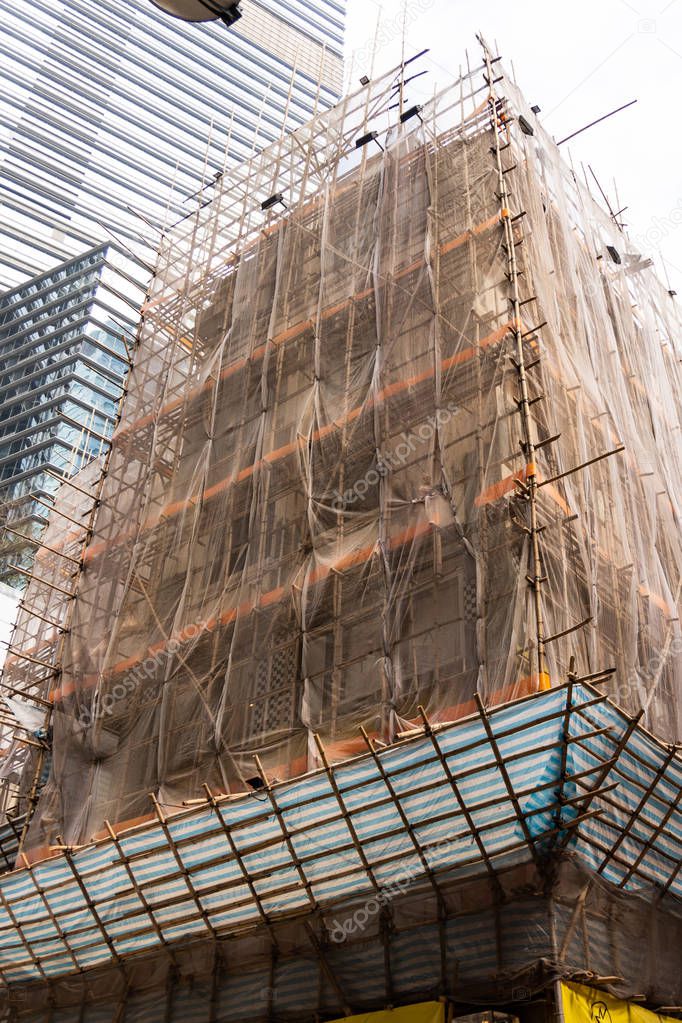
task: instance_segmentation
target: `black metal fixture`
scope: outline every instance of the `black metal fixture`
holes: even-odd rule
[[[358,149],[363,147],[374,140],[383,152],[384,148],[378,140],[378,131],[373,130],[355,140],[355,148]]]
[[[238,3],[223,12],[218,16],[221,21],[229,27],[230,27],[242,17],[242,12],[239,6],[239,3]]]
[[[365,75],[363,75],[360,79],[360,83],[363,87],[369,85],[370,81],[369,77]]]
[[[519,114],[518,121],[519,125],[523,133],[529,136],[534,136],[534,130],[532,126],[526,118]]]
[[[540,106],[536,104],[535,104],[531,106],[531,111],[535,114],[537,115],[541,110]]]
[[[618,251],[615,247],[611,245],[607,245],[606,248],[612,260],[616,264],[621,264],[622,260],[620,255]]]
[[[284,200],[284,197],[282,192],[275,193],[265,200],[261,202],[261,210],[265,211],[280,203],[286,208],[286,204]]]
[[[400,116],[400,124],[404,123],[410,119],[415,116],[419,116],[423,108],[422,105],[415,105],[402,113]]]
[[[197,22],[204,22],[214,20],[221,20],[229,27],[242,17],[242,12],[240,8],[240,0],[151,0],[154,5],[172,16],[186,21]]]

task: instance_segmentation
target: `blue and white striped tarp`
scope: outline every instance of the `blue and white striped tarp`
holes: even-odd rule
[[[665,748],[591,687],[573,684],[528,698],[403,741],[376,754],[391,786],[370,754],[268,789],[199,806],[167,819],[170,843],[160,822],[145,825],[119,835],[120,851],[111,839],[0,878],[0,973],[8,985],[57,977],[169,944],[209,936],[236,934],[312,910],[347,906],[364,895],[383,891],[396,898],[403,887],[424,883],[429,873],[438,885],[567,850],[608,882],[630,892],[656,887],[682,898],[682,761],[676,751]]]

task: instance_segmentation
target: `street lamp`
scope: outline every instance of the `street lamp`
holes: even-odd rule
[[[239,6],[239,0],[151,0],[154,5],[172,16],[186,21],[197,22],[202,22],[219,19],[229,26],[235,23],[242,15]]]

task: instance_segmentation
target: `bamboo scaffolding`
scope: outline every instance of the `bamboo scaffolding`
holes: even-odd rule
[[[177,969],[178,963],[174,951],[164,935],[162,927],[156,918],[143,890],[139,885],[130,864],[130,860],[124,851],[118,835],[109,821],[105,821],[105,826],[111,840],[115,847],[121,862],[131,883],[132,887],[149,919],[152,926],[172,966]]]
[[[447,780],[441,779],[412,788],[412,795],[428,794],[448,784]],[[459,747],[457,753],[459,757],[483,748],[489,743],[486,735],[479,739]],[[571,776],[570,781],[578,781],[615,761],[601,761],[595,757],[595,765]],[[414,766],[424,766],[431,762],[427,754],[422,758],[403,768],[394,769],[392,779],[398,779],[407,771],[413,770]],[[553,781],[518,792],[519,798],[525,798],[530,795],[553,787]],[[537,717],[535,724],[545,724],[561,718],[565,711],[561,710]],[[484,765],[473,767],[458,773],[459,779],[466,779],[488,770]],[[366,809],[378,810],[391,803],[390,796],[364,804]],[[600,694],[574,709],[577,711],[604,703],[606,698]],[[499,731],[499,739],[518,734],[529,726],[521,725]],[[289,833],[294,837],[310,828],[322,827],[324,822],[313,822],[305,828],[294,829]],[[523,751],[508,755],[505,762],[510,764],[529,755]],[[475,809],[484,809],[496,803],[494,799],[475,804]],[[178,848],[191,845],[196,839],[189,838],[175,842]],[[251,847],[249,851],[257,852],[267,848],[271,843],[264,842]],[[323,794],[307,801],[307,805],[313,806],[326,798]],[[325,818],[326,823],[335,823],[344,818],[339,814]],[[254,823],[265,822],[268,816],[264,813],[252,819]],[[373,779],[369,778],[358,783],[358,789],[371,784]],[[549,743],[546,747],[536,748],[534,753],[548,751],[554,747]],[[570,736],[570,741],[579,743],[582,735]],[[459,810],[445,816],[455,818],[463,812]],[[131,854],[131,863],[145,854]],[[219,829],[207,832],[208,836],[219,835]],[[236,824],[234,831],[247,826]],[[523,698],[515,703],[522,704],[529,698]],[[447,726],[435,726],[434,732]],[[475,720],[478,715],[473,715],[469,720]],[[224,802],[229,796],[217,801]],[[181,813],[176,819],[184,818]],[[488,717],[496,713],[494,709]]]
[[[627,746],[630,737],[639,723],[643,715],[643,711],[641,711],[630,719],[627,727],[617,743],[614,757],[612,762],[604,765],[595,782],[593,788],[579,805],[578,811],[579,815],[587,812],[594,798],[596,791],[602,787],[611,770],[613,770],[624,750]],[[565,848],[570,836],[568,832],[566,838],[559,844],[561,848]]]
[[[242,879],[227,883],[222,882],[196,888],[197,897],[201,898],[243,887]],[[125,897],[157,887],[157,879],[145,882],[137,880],[136,885],[118,890],[118,897]],[[491,861],[503,857],[524,847],[526,839],[491,851],[489,857]],[[153,907],[156,911],[184,904],[187,896],[181,894],[161,900],[156,900]],[[552,827],[538,834],[537,841],[562,833],[566,829],[576,825],[577,818],[556,827]],[[400,862],[405,856],[400,852],[376,858],[375,864],[377,868]],[[357,875],[357,867],[349,867],[326,877],[325,882],[342,880]],[[268,896],[274,898],[288,894],[297,889],[296,883],[269,888]],[[480,832],[514,824],[517,817],[511,816],[481,827]],[[236,909],[252,905],[253,898],[251,893],[231,902],[231,908]],[[225,864],[226,858],[222,856],[203,862],[201,870],[209,870]],[[318,852],[297,860],[301,868],[322,858],[326,854]],[[170,883],[184,879],[187,873],[184,869],[175,873],[170,872],[165,875],[164,881]],[[270,879],[272,872],[268,869],[250,873],[253,882]],[[372,837],[372,841],[398,837],[403,833],[402,829],[397,829]],[[128,932],[129,938],[151,932],[149,928],[135,929],[132,924]],[[338,854],[355,850],[353,842],[335,846]],[[243,850],[242,856],[263,851],[263,843]],[[460,865],[465,866],[482,862],[481,855],[466,858]],[[135,917],[148,915],[145,908],[129,912],[128,918],[131,923]],[[470,833],[467,829],[450,837],[450,841],[455,842],[468,837]],[[556,808],[558,804],[552,803],[537,810],[532,814],[544,814]],[[439,823],[451,816],[446,814],[429,820],[428,824]],[[183,917],[163,922],[167,928],[182,921]],[[16,905],[26,901],[30,896],[16,898]],[[440,868],[431,868],[434,879]],[[587,819],[590,815],[581,815],[581,820]],[[71,934],[78,934],[81,930],[75,929]],[[424,846],[421,851],[427,852],[429,847]],[[8,927],[0,927],[1,934]],[[608,791],[603,787],[600,792]],[[267,847],[272,847],[273,843],[269,843]],[[43,922],[42,918],[35,922]]]
[[[678,751],[678,746],[672,745],[668,754],[662,761],[652,780],[645,790],[635,810],[630,812],[627,823],[620,833],[611,849],[596,869],[596,874],[602,874],[607,867],[610,861],[616,854],[625,840],[630,836],[633,826],[638,822],[641,812],[645,808]]]
[[[180,915],[163,922],[169,928],[201,921],[205,921],[205,916],[196,912],[188,911],[187,898],[180,897],[185,910]],[[564,832],[578,826],[586,820],[601,814],[602,810],[589,811],[561,827]],[[260,921],[231,927],[225,931],[231,936],[251,932],[260,925]],[[152,934],[155,929],[150,926],[143,928],[130,927],[126,932],[126,940]],[[495,856],[506,856],[511,852],[519,851],[527,847],[524,839],[495,852]],[[96,941],[87,943],[83,942],[79,943],[79,952],[83,953],[102,946]],[[551,828],[537,835],[538,842],[555,836],[560,830],[556,828]],[[217,885],[207,889],[197,889],[197,895],[201,897],[223,890],[222,886]],[[63,952],[56,952],[42,955],[41,959],[44,964],[63,957]],[[155,910],[164,909],[170,905],[178,903],[178,899],[160,901],[154,906]],[[83,933],[87,933],[93,929],[85,925],[70,932],[71,939]],[[480,857],[470,857],[460,862],[459,866],[464,867],[480,862]],[[434,868],[434,875],[451,873],[451,867],[447,865],[439,868]],[[298,888],[296,884],[272,893],[279,895]],[[237,902],[231,903],[231,908],[238,908],[241,904],[252,905],[250,897],[242,903]],[[28,965],[29,960],[14,962],[16,966]],[[141,910],[128,915],[129,920],[141,914]],[[300,913],[287,914],[286,919],[295,919]],[[389,860],[394,860],[398,857],[390,857],[382,861],[382,865]],[[343,873],[357,873],[357,867]],[[336,880],[340,875],[336,875],[331,879]]]
[[[300,881],[312,910],[317,911],[319,907],[313,893],[312,886],[303,869],[302,862],[295,850],[292,840],[292,835],[287,827],[281,810],[278,804],[273,790],[259,758],[254,757],[256,768],[284,839],[291,861],[297,872]]]
[[[279,945],[273,928],[264,909],[253,879],[246,867],[243,857],[239,850],[232,833],[223,816],[209,786],[205,784],[204,788],[208,802],[212,809],[228,842],[232,855],[238,864],[252,899],[257,908],[261,920],[267,931],[275,949],[279,949]]]
[[[73,674],[53,696],[67,719],[98,682],[100,698],[148,656],[158,659],[156,677],[175,735],[184,701],[206,713],[193,750],[177,749],[183,772],[179,786],[159,768],[153,820],[132,829],[106,821],[107,837],[78,850],[52,847],[68,857],[93,905],[40,960],[45,973],[59,972],[70,941],[80,962],[104,955],[98,918],[116,950],[123,932],[115,907],[126,899],[125,964],[164,955],[166,1015],[173,1015],[182,988],[185,950],[211,947],[209,1019],[219,1017],[223,974],[232,972],[227,940],[255,949],[269,986],[266,1016],[280,1014],[274,992],[294,939],[306,965],[316,961],[317,1013],[351,1012],[327,927],[382,894],[382,879],[416,862],[411,898],[426,923],[442,994],[452,991],[449,920],[458,916],[457,886],[484,900],[495,979],[514,961],[506,938],[506,906],[522,888],[548,899],[565,850],[596,852],[605,884],[626,871],[624,842],[638,854],[620,887],[643,888],[660,874],[676,894],[676,870],[663,834],[675,808],[649,823],[644,808],[672,785],[681,760],[668,746],[653,782],[643,732],[569,669],[568,684],[531,723],[506,723],[508,694],[549,685],[547,660],[563,674],[566,638],[574,632],[584,664],[610,663],[594,635],[615,614],[622,592],[644,600],[632,555],[592,542],[589,526],[565,529],[555,552],[549,530],[572,522],[585,503],[579,471],[595,464],[589,484],[622,478],[632,456],[601,468],[610,451],[584,462],[585,454],[620,443],[601,408],[573,393],[546,355],[565,338],[526,257],[538,232],[554,230],[561,195],[544,190],[546,225],[521,198],[534,167],[526,142],[517,145],[492,55],[484,43],[485,88],[467,71],[459,85],[460,121],[444,130],[435,103],[417,134],[389,120],[394,80],[344,103],[331,120],[296,132],[217,183],[211,205],[189,216],[158,257],[163,276],[149,296],[134,411],[115,433],[113,473],[103,492],[102,529],[88,535],[87,573],[74,584],[88,602],[76,615]],[[355,468],[419,419],[421,406],[441,408],[446,398],[456,399],[459,421],[430,440],[425,486],[380,481],[376,532],[362,539],[362,516],[341,508],[328,529],[318,463],[340,461],[333,483],[352,488]],[[366,941],[386,1005],[401,998],[395,935],[418,932],[402,926],[398,902],[382,907]],[[488,656],[514,580],[503,579],[486,623],[484,575],[520,558],[521,623],[505,662]],[[361,657],[344,643],[354,625],[373,625],[381,675],[374,707],[348,686]],[[387,740],[408,723],[420,698],[433,717],[462,716],[462,723],[431,723],[420,705],[422,727],[384,750],[361,728],[366,753],[342,764],[352,714]],[[88,613],[105,615],[99,588],[116,591],[116,634],[104,654],[78,651]],[[308,503],[284,561],[285,540],[265,543],[274,518],[252,523],[255,492],[263,508]],[[586,963],[590,956],[586,888],[560,941],[561,913],[550,908],[552,957],[561,959],[582,927]],[[394,133],[381,156],[360,152],[347,176],[340,162],[379,112]],[[256,756],[262,788],[243,796],[244,763],[254,751],[298,779],[296,791],[270,781]],[[422,671],[418,644],[427,642],[418,599],[431,587],[436,605],[428,614],[449,637]],[[371,236],[354,192],[373,188],[378,172],[387,232]],[[138,812],[136,781],[107,786],[114,759],[102,768],[102,801]],[[161,738],[161,731],[123,747],[118,773],[126,778]],[[13,936],[18,968],[33,972],[42,947]],[[254,398],[243,421],[224,422],[223,409],[243,391]],[[75,888],[55,871],[44,896],[53,907]],[[449,504],[456,524],[450,531],[426,506],[433,495]],[[272,414],[307,389],[305,418]],[[671,597],[654,583],[652,638]],[[423,189],[426,220],[411,237],[410,204]],[[468,714],[475,686],[504,704]],[[438,585],[460,579],[462,586],[440,617]],[[460,615],[475,655],[473,667],[454,642]],[[573,414],[586,424],[579,444],[556,426]],[[373,350],[372,388],[358,385],[365,344]],[[106,855],[117,881],[108,893],[92,848]],[[386,594],[410,629],[403,654]],[[177,790],[190,808],[172,816],[161,794]],[[414,594],[396,595],[396,573],[414,575]],[[286,194],[285,215],[258,205],[279,192]],[[26,892],[11,902],[17,920],[36,897]],[[255,286],[275,288],[269,304],[253,301]],[[314,742],[322,768],[301,779],[301,763],[315,763]],[[307,551],[316,513],[326,527]],[[474,567],[464,565],[482,536],[483,554]],[[134,700],[120,709],[121,734],[129,724]],[[440,842],[452,842],[458,855],[435,857]],[[247,693],[232,681],[252,667]],[[45,901],[34,924],[53,923]],[[298,613],[300,647],[287,635]],[[439,315],[452,287],[455,312]],[[560,463],[553,449],[559,436],[568,449]],[[429,321],[429,343],[411,343]],[[124,1017],[127,980],[114,1010]],[[328,375],[321,372],[327,352],[337,353]],[[98,830],[94,812],[78,836]],[[362,775],[349,793],[346,768]],[[7,944],[13,920],[6,914],[1,936]],[[534,705],[514,700],[520,718]],[[598,684],[609,671],[583,676]],[[290,678],[306,692],[287,692]]]
[[[209,919],[209,912],[202,904],[199,896],[191,878],[191,874],[185,866],[161,808],[155,795],[151,792],[149,796],[154,808],[155,813],[163,831],[168,846],[177,864],[180,874],[184,880],[189,894],[198,912],[198,916],[205,925],[211,936],[215,939],[216,933]]]
[[[636,871],[643,859],[653,847],[657,840],[664,831],[668,823],[682,801],[682,788],[680,788],[675,798],[671,803],[659,822],[653,830],[648,840],[643,843],[642,848],[633,862],[629,864],[627,869],[623,877],[619,883],[619,887],[624,888]]]
[[[88,519],[84,534],[80,540],[80,555],[78,559],[68,558],[77,564],[76,580],[72,592],[43,580],[39,582],[67,597],[67,602],[64,609],[62,622],[58,624],[42,615],[37,615],[38,620],[57,628],[59,633],[54,670],[53,674],[38,680],[41,686],[52,677],[60,675],[64,649],[64,640],[71,630],[71,622],[76,592],[84,564],[83,557],[94,531],[95,514],[100,504],[104,483],[108,473],[112,450],[109,444],[101,468],[101,472],[92,493],[80,487],[72,481],[57,474],[56,478],[62,483],[68,483],[72,490],[87,498],[91,503],[86,512]],[[37,758],[28,800],[25,821],[19,840],[18,849],[21,854],[31,823],[31,819],[39,798],[39,781],[42,773],[45,749],[40,749]],[[113,429],[120,423],[127,388],[124,384],[118,401],[114,418]],[[51,515],[53,510],[82,529],[83,525],[60,510],[46,505],[50,510]],[[43,701],[46,706],[46,729],[49,728],[50,718],[53,706],[53,700]],[[33,582],[35,578],[32,574],[21,571]],[[17,618],[12,635],[13,641],[19,619]],[[53,548],[49,552],[60,555],[63,553]],[[22,600],[22,608],[30,614],[32,609],[25,607]],[[129,360],[129,370],[133,367]],[[48,475],[55,475],[48,470]]]
[[[493,141],[493,153],[498,179],[498,185],[507,261],[507,275],[511,290],[513,332],[516,346],[516,364],[521,394],[518,405],[521,417],[523,436],[523,448],[529,468],[525,480],[529,500],[532,573],[530,581],[533,591],[535,618],[535,634],[537,650],[537,674],[542,688],[547,684],[541,680],[547,679],[545,652],[545,633],[542,602],[542,586],[544,575],[541,556],[537,496],[539,482],[535,461],[535,444],[532,420],[530,413],[531,401],[525,363],[524,340],[535,331],[525,330],[521,320],[521,298],[519,290],[519,271],[512,222],[511,196],[505,176],[516,168],[516,164],[505,167],[503,162],[500,134],[507,131],[507,126],[501,115],[501,102],[495,90],[491,54],[483,40],[479,37],[485,60]]]
[[[447,907],[428,860],[415,834],[415,826],[410,822],[390,776],[386,771],[381,759],[378,755],[373,741],[362,726],[361,733],[378,771],[387,789],[392,802],[400,817],[403,826],[408,835],[422,866],[424,873],[432,887],[438,905],[438,918],[439,940],[441,959],[441,989],[445,992],[447,985],[446,967],[447,963],[446,950],[446,934],[445,923],[447,915]]]

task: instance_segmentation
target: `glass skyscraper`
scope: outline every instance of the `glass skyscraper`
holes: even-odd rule
[[[333,104],[341,92],[344,0],[241,0],[242,17],[229,29],[221,23],[187,24],[160,11],[148,0],[121,0],[103,5],[89,0],[0,0],[2,19],[0,113],[0,291],[13,287],[100,242],[113,241],[152,260],[163,226],[195,210],[202,197],[195,193],[221,173],[226,160],[238,161],[306,121],[315,110]]]
[[[0,341],[0,513],[10,527],[35,538],[44,524],[46,509],[40,503],[57,485],[50,471],[68,475],[102,452],[110,433],[126,367],[116,331],[133,331],[163,228],[191,214],[211,197],[211,187],[225,169],[305,122],[317,110],[332,105],[341,93],[344,0],[241,0],[242,17],[229,29],[223,23],[187,24],[162,12],[148,0],[119,0],[114,4],[97,4],[90,0],[0,0],[3,28],[0,43],[0,294]],[[30,550],[12,533],[4,533],[0,577],[9,562],[30,565]],[[122,271],[124,255],[139,261]]]
[[[0,557],[0,579],[17,584],[21,576],[9,566],[30,567],[34,547],[16,534],[36,537],[41,533],[59,476],[70,476],[105,449],[112,431],[127,371],[145,284],[143,269],[113,247],[100,246],[0,296],[0,498],[5,529]]]

